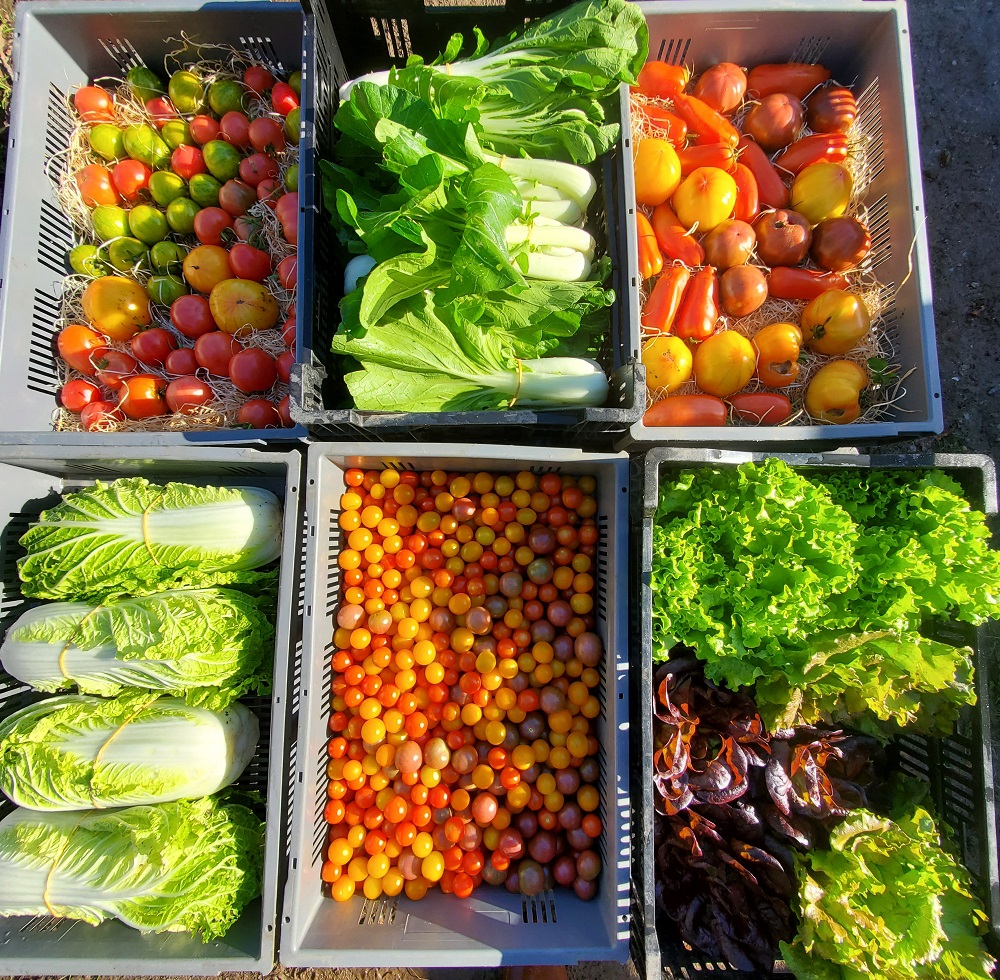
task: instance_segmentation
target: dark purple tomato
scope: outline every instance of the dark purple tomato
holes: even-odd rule
[[[584,901],[589,901],[594,899],[597,894],[597,885],[595,881],[585,879],[578,877],[573,884],[573,890],[577,897]]]
[[[564,854],[556,859],[553,868],[553,874],[556,882],[561,885],[568,887],[573,885],[577,878],[576,861],[572,856]]]
[[[561,662],[565,663],[572,659],[574,655],[574,639],[566,634],[560,634],[552,641],[554,650],[555,659]]]
[[[548,620],[557,628],[563,628],[568,625],[574,614],[572,609],[568,602],[560,598],[549,603],[546,614]]]
[[[587,757],[581,764],[578,770],[581,781],[590,784],[597,784],[600,778],[600,766],[598,760],[593,757]]]
[[[552,562],[548,558],[540,557],[530,562],[527,567],[526,572],[528,579],[536,585],[541,585],[551,581],[554,574],[554,568]]]
[[[560,826],[566,830],[575,830],[581,826],[583,813],[579,805],[575,802],[570,801],[564,804],[558,813],[558,821]]]
[[[601,869],[601,861],[599,855],[591,849],[586,849],[577,856],[577,872],[579,877],[589,881],[593,881],[599,876]]]
[[[523,577],[517,572],[512,571],[504,573],[500,578],[499,585],[500,592],[504,595],[510,598],[519,597],[523,584]]]
[[[480,846],[482,842],[482,831],[475,823],[471,822],[466,824],[459,842],[459,846],[462,850],[469,851],[474,850]]]
[[[493,620],[489,611],[485,607],[479,606],[480,607],[473,606],[466,614],[466,626],[473,633],[480,636],[484,635],[490,632],[493,624]]]
[[[498,843],[498,849],[513,861],[521,858],[525,852],[525,846],[523,836],[516,828],[509,827],[501,831]]]
[[[569,796],[575,793],[580,785],[580,777],[578,771],[573,768],[567,768],[562,770],[557,771],[555,775],[556,789],[565,796]]]
[[[520,887],[519,880],[516,869],[516,865],[512,864],[508,871],[508,875],[505,884],[507,891],[516,894],[520,893]]]
[[[495,595],[487,596],[483,607],[495,618],[502,618],[509,608],[506,599],[503,595]]]
[[[539,702],[541,710],[547,714],[552,714],[565,708],[566,704],[566,698],[562,691],[552,685],[548,685],[543,687],[539,695]]]
[[[541,830],[530,839],[528,846],[530,856],[536,861],[544,865],[556,859],[556,837],[551,831]]]
[[[534,711],[527,714],[524,720],[519,724],[519,729],[522,739],[530,742],[542,737],[547,728],[545,715],[540,712]]]
[[[456,623],[455,616],[445,607],[435,607],[431,612],[428,618],[428,623],[433,631],[443,633],[450,634],[456,627]]]
[[[555,639],[555,628],[547,619],[540,619],[532,623],[529,631],[533,642],[543,642],[552,643]]]
[[[603,655],[603,642],[597,634],[590,632],[584,632],[575,638],[575,653],[580,662],[589,667],[596,667],[600,662]]]
[[[515,817],[514,825],[524,838],[529,839],[533,837],[538,831],[538,821],[534,812],[529,809],[525,809]]]
[[[566,831],[566,841],[572,850],[578,852],[582,852],[588,849],[593,843],[590,837],[580,828]]]
[[[487,885],[498,886],[503,885],[507,879],[508,873],[506,869],[501,871],[496,869],[491,862],[487,861],[484,866],[481,873],[484,881]],[[574,875],[575,873],[575,862],[574,864]]]
[[[547,526],[535,523],[529,532],[527,542],[529,548],[537,555],[545,555],[555,551],[557,544],[555,532]]]

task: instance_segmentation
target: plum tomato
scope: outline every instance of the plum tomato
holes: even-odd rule
[[[172,325],[184,336],[194,340],[203,335],[217,330],[217,326],[211,314],[209,301],[206,297],[195,294],[187,294],[176,299],[170,307],[170,317]]]
[[[289,290],[295,290],[297,282],[297,258],[294,254],[283,259],[278,263],[277,270],[278,279],[284,289]]]
[[[250,122],[249,133],[250,142],[259,153],[266,153],[270,151],[279,152],[285,149],[286,141],[282,125],[270,117],[261,117]]]
[[[220,123],[221,138],[240,150],[246,150],[251,146],[249,134],[250,120],[243,112],[233,110],[226,113],[222,116]]]
[[[146,101],[145,106],[147,112],[157,129],[162,130],[165,125],[172,120],[178,119],[179,117],[175,109],[167,97],[160,96],[156,96]]]
[[[192,375],[177,378],[169,383],[166,389],[165,398],[167,406],[171,412],[190,413],[193,408],[206,404],[214,397],[214,393],[209,385]]]
[[[86,431],[92,431],[100,429],[110,422],[118,423],[124,421],[124,416],[115,403],[107,400],[99,400],[90,402],[82,408],[80,414],[82,428]]]
[[[207,168],[202,150],[195,146],[184,145],[179,146],[173,150],[170,160],[170,169],[178,176],[187,181],[197,174],[207,173]]]
[[[269,390],[277,379],[277,369],[275,359],[262,349],[250,347],[235,354],[229,362],[229,375],[235,386],[244,393],[260,392]]]
[[[257,429],[282,427],[282,421],[278,410],[274,403],[264,398],[258,398],[247,401],[238,411],[237,419],[240,424],[245,425],[249,428]]]
[[[251,187],[255,187],[266,178],[277,178],[279,174],[278,166],[273,157],[264,153],[255,153],[241,160],[239,167],[240,178]]]
[[[223,246],[223,232],[233,227],[233,216],[221,207],[207,207],[201,209],[194,217],[194,233],[202,245]]]
[[[74,106],[84,121],[89,122],[115,122],[114,105],[111,94],[99,86],[83,86],[75,91],[73,95]]]
[[[120,197],[113,183],[110,171],[105,167],[99,164],[88,164],[75,173],[75,180],[82,199],[85,205],[92,208],[104,205],[119,205]]]
[[[101,394],[98,386],[89,381],[81,379],[72,379],[64,384],[60,389],[59,398],[61,404],[70,411],[80,413],[85,406],[101,400]]]
[[[155,327],[141,331],[132,337],[130,342],[133,355],[144,364],[158,367],[163,366],[170,352],[177,348],[177,342],[171,333],[162,327]]]
[[[227,377],[229,373],[229,365],[232,357],[241,350],[240,344],[229,334],[219,331],[202,335],[195,341],[194,350],[197,362],[211,374],[222,377]]]
[[[290,373],[291,367],[295,362],[295,353],[293,348],[285,351],[277,357],[276,362],[277,377],[283,383],[288,384],[290,380]]]
[[[229,259],[232,272],[238,278],[262,282],[272,272],[270,253],[239,241],[229,249]]]
[[[60,331],[57,337],[57,350],[60,357],[73,369],[88,376],[94,376],[97,370],[92,361],[93,352],[106,348],[107,341],[102,335],[88,326],[81,324],[69,324]]]
[[[164,369],[167,374],[177,377],[195,374],[200,366],[192,348],[183,347],[172,351],[167,356],[164,363]]]
[[[192,117],[189,122],[191,136],[200,146],[218,138],[220,133],[220,123],[211,116],[204,114],[199,114]]]
[[[259,65],[251,65],[244,71],[243,81],[246,86],[258,95],[262,95],[273,87],[276,80],[272,73],[264,67]]]
[[[274,110],[283,116],[287,116],[293,109],[299,106],[299,98],[295,91],[288,83],[282,82],[276,82],[271,91],[271,103]]]
[[[110,348],[105,348],[94,353],[93,362],[97,369],[96,377],[101,384],[112,390],[117,390],[121,385],[124,379],[135,374],[138,369],[138,362],[132,355]]]

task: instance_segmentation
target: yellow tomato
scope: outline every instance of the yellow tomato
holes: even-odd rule
[[[691,378],[693,367],[693,357],[690,349],[683,339],[675,336],[659,336],[646,343],[642,351],[642,362],[646,369],[647,386],[650,391],[674,392]]]
[[[819,421],[838,424],[853,423],[861,414],[860,393],[867,385],[869,379],[863,367],[855,363],[844,359],[825,364],[810,380],[805,397],[805,407],[810,416]]]
[[[840,163],[818,162],[805,168],[795,177],[790,194],[790,207],[807,218],[813,226],[824,220],[844,214],[850,201],[853,188],[853,179],[849,170]]]
[[[681,177],[681,167],[675,148],[667,141],[655,138],[647,138],[639,141],[634,158],[635,194],[637,203],[654,207],[666,201],[677,190]]]
[[[698,386],[702,391],[723,399],[745,387],[753,375],[756,367],[756,351],[748,339],[735,331],[727,330],[713,335],[698,345],[693,358],[694,377]]]
[[[824,292],[810,302],[802,312],[801,325],[806,345],[816,352],[827,355],[838,355],[846,353],[856,346],[868,332],[871,324],[870,315],[864,302],[858,295],[842,289],[832,289]]]
[[[134,334],[151,323],[150,299],[142,285],[134,280],[116,276],[106,276],[92,281],[85,290],[82,297],[82,308],[90,323],[111,339],[119,341],[129,340]]]
[[[726,171],[712,167],[702,167],[694,170],[682,181],[673,195],[671,202],[675,213],[682,225],[689,229],[697,223],[697,233],[702,234],[711,230],[731,216],[735,207],[737,191],[735,180]]]

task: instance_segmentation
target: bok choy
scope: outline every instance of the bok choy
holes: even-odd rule
[[[41,514],[19,541],[28,553],[17,562],[24,595],[45,598],[98,599],[120,594],[141,595],[177,588],[265,581],[275,576],[254,571],[278,558],[281,547],[281,504],[267,489],[206,487],[177,483],[158,485],[136,476],[105,484],[98,480],[93,486],[66,495],[59,504]]]
[[[40,813],[18,808],[0,823],[0,916],[52,916],[96,924],[114,918],[142,932],[190,932],[200,934],[205,942],[226,935],[246,905],[260,894],[263,874],[264,826],[254,814],[243,806],[205,798],[194,800],[83,813]]]
[[[0,663],[7,672],[40,691],[61,691],[76,687],[83,693],[114,697],[126,686],[173,693],[203,707],[222,708],[249,690],[259,694],[269,692],[274,645],[273,604],[232,589],[212,588],[201,590],[176,590],[144,597],[113,599],[100,604],[81,602],[48,603],[26,610],[9,630],[0,649]]]
[[[67,810],[116,807],[198,797],[217,792],[237,779],[253,757],[260,734],[257,716],[237,701],[218,713],[185,704],[182,700],[132,691],[108,700],[85,696],[60,696],[29,705],[0,721],[0,789],[18,805],[40,810]]]

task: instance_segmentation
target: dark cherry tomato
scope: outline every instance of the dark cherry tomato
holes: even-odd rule
[[[164,363],[164,369],[168,374],[178,377],[195,374],[200,366],[192,348],[181,348],[172,351],[168,354]]]
[[[101,400],[101,393],[99,388],[91,382],[80,379],[72,379],[63,385],[59,394],[60,403],[69,410],[75,412],[81,412],[84,407],[90,404]]]

